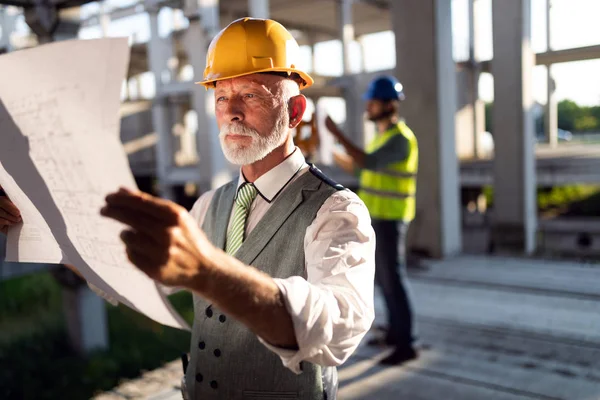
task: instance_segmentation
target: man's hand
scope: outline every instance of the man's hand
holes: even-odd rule
[[[212,245],[191,216],[185,209],[169,201],[157,198],[143,193],[121,189],[117,192],[106,197],[107,204],[101,211],[102,215],[129,225],[130,229],[123,231],[121,237],[126,246],[128,256],[131,262],[153,279],[166,285],[184,287],[199,294],[223,311],[235,318],[272,345],[293,349],[298,348],[291,316],[287,310],[278,286],[271,277],[255,268],[247,266]]]
[[[119,221],[131,227],[121,233],[121,238],[125,244],[129,260],[137,267],[153,279],[168,286],[181,286],[188,287],[202,271],[206,255],[214,248],[186,210],[175,203],[140,192],[135,192],[121,188],[118,192],[108,195],[106,199],[107,205],[101,209],[101,215]]]
[[[348,154],[352,159],[353,164],[360,168],[364,168],[366,155],[364,151],[359,148],[348,139],[346,137],[343,132],[339,129],[333,120],[327,115],[325,122],[327,129],[337,138],[339,142],[345,149]]]
[[[334,149],[333,152],[333,158],[336,164],[341,168],[348,173],[352,175],[355,173],[355,167],[353,159],[347,154]]]
[[[22,222],[21,214],[19,210],[5,194],[0,185],[0,232],[7,234],[9,227],[17,224]]]
[[[341,133],[341,132],[335,123],[331,118],[329,115],[327,115],[325,120],[325,124],[327,128],[334,136],[338,137]]]

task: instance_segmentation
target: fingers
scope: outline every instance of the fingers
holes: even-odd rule
[[[134,192],[122,187],[118,192],[111,194],[106,197],[107,207],[117,207],[132,210],[138,213],[143,213],[170,224],[176,224],[182,208],[170,201],[162,199],[140,192]]]
[[[21,222],[21,218],[20,216],[16,216],[8,212],[1,208],[0,209],[0,224],[4,224],[6,225],[11,224],[15,224]]]
[[[130,230],[122,231],[121,238],[126,246],[126,253],[128,258],[137,268],[141,270],[154,280],[161,280],[161,269],[166,267],[170,260],[170,247],[166,245],[160,246],[155,245],[150,238],[146,235],[136,232]]]
[[[145,235],[155,244],[164,244],[169,242],[169,234],[168,230],[170,226],[144,213],[137,212],[127,208],[115,207],[106,206],[101,211],[101,215],[113,219],[131,227],[134,231],[139,232]]]
[[[135,266],[150,277],[154,279],[157,276],[159,268],[156,266],[158,265],[155,260],[153,260],[146,254],[133,248],[127,247],[126,252],[128,258],[131,262]]]
[[[149,254],[156,255],[156,253],[162,251],[169,246],[171,241],[167,233],[159,239],[156,236],[149,234],[145,231],[137,231],[130,229],[128,229],[121,232],[120,237],[127,247],[135,248],[137,250]]]
[[[4,234],[8,234],[8,228],[23,221],[18,210],[14,204],[5,196],[0,196],[0,232]]]
[[[126,247],[128,257],[132,263],[150,275],[150,270],[157,270],[168,263],[172,249],[169,242],[158,243],[154,238],[149,235],[131,230],[126,230],[121,233],[120,237]]]
[[[20,221],[20,215],[21,215],[19,210],[9,198],[5,196],[0,196],[0,211],[1,211],[19,219],[16,222]],[[0,214],[0,217],[2,217],[2,214]]]

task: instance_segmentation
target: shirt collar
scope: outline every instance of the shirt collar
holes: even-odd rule
[[[287,185],[303,166],[307,165],[304,157],[300,149],[296,147],[293,153],[286,158],[285,160],[258,178],[254,183],[259,195],[264,198],[268,203],[272,202],[283,189]],[[240,174],[237,187],[239,188],[243,183],[247,182],[240,168]]]

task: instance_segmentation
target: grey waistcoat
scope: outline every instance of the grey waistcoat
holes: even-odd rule
[[[265,347],[249,329],[200,297],[194,296],[195,319],[192,333],[191,356],[186,375],[186,383],[190,399],[196,400],[217,399],[233,400],[240,399],[266,399],[277,400],[292,399],[315,400],[335,400],[337,389],[337,370],[333,367],[323,367],[306,362],[302,362],[302,374],[296,375],[284,366],[280,358]],[[245,240],[235,256],[245,264],[254,266],[275,278],[287,278],[291,276],[301,276],[305,278],[304,236],[307,228],[313,222],[320,207],[340,186],[333,187],[327,179],[311,169],[289,185],[276,199],[269,210]],[[221,249],[225,247],[227,227],[237,187],[237,181],[232,181],[217,190],[207,212],[202,228],[213,244]]]

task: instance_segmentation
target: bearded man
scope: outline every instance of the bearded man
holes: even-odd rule
[[[282,25],[272,20],[244,18],[233,22],[218,34],[210,44],[202,85],[214,90],[215,110],[223,152],[229,161],[240,166],[239,177],[226,185],[202,195],[189,213],[171,202],[123,189],[108,196],[101,214],[130,225],[122,234],[129,258],[136,266],[163,285],[183,287],[193,292],[195,316],[191,346],[191,357],[184,379],[183,396],[189,399],[335,399],[337,391],[336,367],[348,359],[370,328],[374,318],[373,301],[375,240],[368,209],[358,196],[327,178],[315,167],[307,164],[300,150],[293,144],[293,130],[301,121],[306,108],[306,98],[299,92],[314,83],[309,75],[298,68],[299,45]]]

